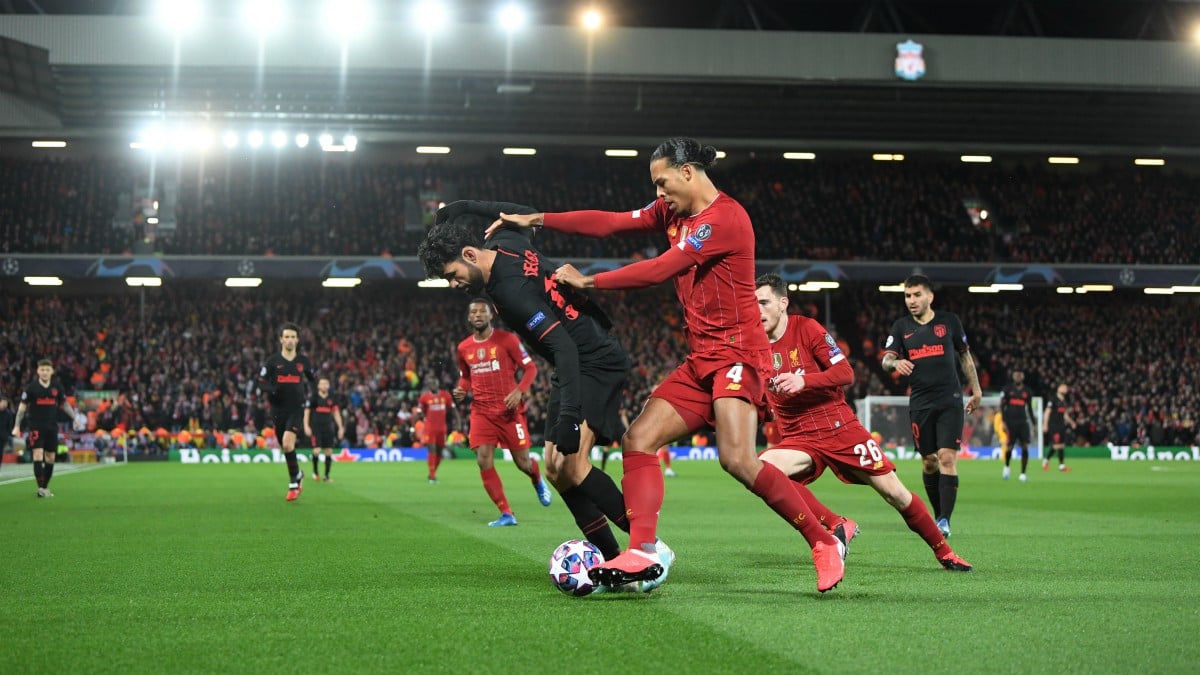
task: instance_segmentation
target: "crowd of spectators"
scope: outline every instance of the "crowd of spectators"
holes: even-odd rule
[[[1193,264],[1200,259],[1200,176],[1172,170],[1129,167],[1088,169],[1022,165],[962,165],[955,161],[886,163],[841,159],[808,162],[747,159],[712,169],[715,183],[745,205],[756,227],[759,259],[869,260],[1147,264]],[[522,202],[547,211],[582,209],[624,210],[638,208],[655,198],[644,162],[553,157],[494,159],[473,164],[286,161],[276,158],[259,161],[162,163],[153,173],[160,192],[168,181],[177,193],[174,230],[156,230],[148,247],[169,255],[412,255],[437,202],[458,198],[493,198]],[[132,210],[121,203],[149,178],[148,168],[104,160],[70,161],[0,159],[0,253],[117,253],[132,250],[146,235],[146,225],[122,226]],[[563,258],[639,257],[657,254],[665,242],[658,236],[588,239],[543,233],[544,248]],[[967,204],[988,211],[988,218],[977,223],[968,215]]]
[[[467,297],[455,292],[381,284],[355,290],[261,289],[235,292],[203,286],[178,284],[146,293],[144,315],[137,292],[108,295],[9,294],[0,300],[0,394],[14,400],[22,386],[33,379],[38,358],[51,358],[64,385],[79,397],[92,390],[119,392],[114,403],[93,411],[87,425],[94,429],[187,431],[199,439],[212,430],[260,433],[267,424],[265,402],[253,384],[257,368],[278,349],[278,327],[287,320],[302,325],[301,345],[342,402],[348,442],[359,447],[371,436],[405,446],[415,442],[413,409],[418,394],[434,384],[451,389],[457,377],[454,348],[471,331],[466,322]],[[984,297],[949,289],[937,293],[935,307],[957,312],[965,323],[985,391],[998,392],[1014,369],[1022,369],[1034,394],[1048,397],[1059,382],[1071,385],[1071,414],[1079,423],[1073,443],[1086,444],[1188,445],[1196,442],[1196,418],[1200,403],[1196,380],[1200,365],[1200,310],[1171,299],[1099,294],[1048,301],[1037,292]],[[602,294],[599,299],[614,319],[614,331],[634,359],[623,407],[632,418],[652,389],[687,353],[681,316],[674,294],[665,288],[642,292]],[[879,369],[879,347],[892,322],[906,311],[899,295],[867,289],[841,289],[831,297],[832,316],[823,316],[823,305],[798,295],[792,309],[825,322],[851,354],[856,376],[849,397],[906,393],[906,383]],[[549,379],[546,363],[541,366],[528,406],[530,427],[537,435],[544,426]],[[459,431],[466,431],[468,405],[451,422]]]

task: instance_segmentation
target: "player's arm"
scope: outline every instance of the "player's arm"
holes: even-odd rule
[[[579,450],[579,432],[582,421],[582,382],[578,349],[575,343],[553,309],[541,298],[539,289],[525,282],[521,293],[515,294],[508,306],[522,317],[527,317],[526,326],[533,336],[551,355],[555,370],[556,392],[559,398],[560,408],[555,437],[551,439],[562,454],[573,454]]]
[[[500,227],[515,227],[520,228],[541,227],[569,234],[596,237],[602,237],[617,234],[641,233],[658,230],[660,221],[658,202],[654,202],[651,206],[633,211],[612,212],[595,210],[588,210],[552,213],[538,213],[521,215],[504,213],[487,229],[485,236],[489,237]]]
[[[505,406],[511,410],[516,409],[523,399],[527,397],[538,372],[538,368],[531,358],[524,350],[516,336],[512,335],[510,340],[505,345],[506,353],[521,370],[521,377],[516,386],[504,399]],[[545,316],[554,317],[552,313],[547,310]]]
[[[464,400],[467,393],[471,391],[470,368],[462,354],[462,350],[457,350],[457,359],[459,370],[459,379],[452,393],[453,400],[460,402]]]
[[[20,427],[28,407],[26,402],[22,401],[18,406],[15,416],[12,432],[12,436],[16,437],[20,435]]]
[[[897,372],[902,375],[911,375],[914,369],[914,364],[908,359],[903,340],[902,329],[899,321],[892,325],[891,333],[885,343],[884,353],[881,365],[886,372]]]
[[[303,423],[303,428],[306,436],[312,437],[311,423],[310,425],[311,417],[311,398],[306,398],[304,406]]]
[[[624,266],[617,269],[593,275],[583,275],[572,265],[565,265],[559,268],[554,275],[556,280],[576,288],[596,288],[602,290],[627,290],[651,287],[662,283],[674,277],[695,265],[695,261],[676,247],[672,247],[666,252],[654,258]]]
[[[1001,393],[1000,407],[1000,411],[1003,417],[1008,415],[1009,407],[1009,392],[1006,390],[1002,390]]]
[[[980,385],[976,368],[973,357],[969,349],[960,352],[959,357],[960,365],[970,387],[972,393],[966,405],[966,412],[971,413],[980,406],[982,397]]]
[[[1052,403],[1051,405],[1046,407],[1043,412],[1043,418],[1042,423],[1044,428],[1049,428],[1050,418],[1053,405]]]
[[[339,407],[335,405],[332,412],[332,416],[337,428],[337,436],[339,440],[344,439],[344,425],[341,413]]]
[[[272,362],[269,359],[260,369],[256,381],[258,388],[269,395],[275,394],[277,389],[277,384],[270,375]]]

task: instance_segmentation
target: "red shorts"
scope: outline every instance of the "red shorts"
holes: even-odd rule
[[[855,472],[881,476],[895,471],[895,465],[882,451],[866,429],[859,424],[852,424],[845,427],[832,437],[814,440],[802,437],[785,437],[771,449],[799,450],[809,455],[813,461],[813,473],[802,481],[805,485],[814,481],[828,468],[845,484],[866,484]]]
[[[489,445],[510,450],[523,450],[530,448],[530,442],[525,412],[511,412],[507,414],[477,414],[473,411],[470,417],[469,443],[471,448]]]
[[[727,353],[713,354],[691,354],[650,394],[671,404],[692,431],[706,426],[715,426],[713,402],[717,398],[731,397],[746,400],[757,408],[761,421],[767,411],[765,366],[769,363],[768,351],[763,350],[749,353],[742,361]]]
[[[449,431],[444,427],[438,428],[430,428],[423,431],[424,441],[427,445],[432,445],[436,447],[444,447],[446,439]]]

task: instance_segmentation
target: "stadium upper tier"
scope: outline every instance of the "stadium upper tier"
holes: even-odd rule
[[[430,212],[440,202],[461,198],[496,198],[526,203],[545,211],[584,209],[623,210],[642,207],[654,197],[644,161],[508,158],[475,164],[290,163],[283,161],[134,164],[105,161],[0,160],[0,253],[123,253],[140,246],[169,255],[413,255]],[[1200,177],[1157,167],[1099,168],[960,164],[956,161],[891,163],[843,160],[797,162],[748,160],[713,169],[715,183],[743,203],[755,224],[759,259],[1185,264],[1200,260]],[[542,247],[553,256],[577,258],[630,258],[657,254],[665,241],[658,236],[584,239],[543,232]],[[149,224],[138,195],[153,180],[160,208],[174,211],[175,229]]]

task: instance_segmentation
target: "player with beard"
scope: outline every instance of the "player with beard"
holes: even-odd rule
[[[322,479],[320,472],[320,460],[324,458],[324,480],[329,483],[335,441],[341,441],[344,437],[344,427],[340,410],[329,390],[331,380],[322,376],[317,383],[317,391],[306,403],[304,414],[304,429],[306,436],[313,439],[313,453],[312,458],[314,479],[318,481]]]
[[[855,522],[832,512],[804,486],[816,480],[827,467],[846,484],[869,485],[900,514],[908,527],[925,541],[945,570],[971,571],[973,567],[954,552],[937,527],[922,499],[907,489],[896,474],[894,465],[859,421],[845,398],[845,387],[853,383],[854,371],[840,347],[820,323],[807,317],[787,314],[789,301],[784,280],[774,273],[758,277],[756,294],[763,324],[771,343],[773,376],[767,393],[782,437],[760,456],[803,485],[797,487],[821,522],[848,546],[859,530]]]
[[[1050,449],[1043,460],[1042,467],[1044,471],[1049,470],[1050,461],[1057,452],[1059,459],[1058,471],[1069,472],[1070,468],[1065,465],[1065,449],[1069,431],[1076,429],[1076,424],[1070,415],[1068,403],[1066,399],[1069,393],[1069,386],[1062,382],[1057,388],[1055,396],[1048,402],[1044,414],[1044,426],[1046,433],[1045,445],[1049,445]]]
[[[905,302],[910,314],[895,321],[885,343],[882,367],[908,377],[910,388],[910,419],[916,448],[923,460],[923,479],[939,529],[945,537],[950,537],[950,519],[955,507],[959,484],[956,464],[964,423],[963,387],[958,374],[960,366],[966,377],[972,392],[965,406],[965,413],[975,412],[981,402],[981,389],[966,335],[957,314],[930,307],[934,297],[930,280],[922,275],[913,275],[905,280]]]
[[[261,368],[257,380],[259,389],[267,394],[273,426],[278,437],[286,461],[289,479],[286,501],[296,501],[302,492],[303,473],[299,466],[295,450],[297,438],[304,424],[306,396],[306,382],[313,383],[315,372],[308,357],[297,352],[299,327],[292,323],[286,323],[281,326],[279,339],[281,347],[280,353],[271,356]]]
[[[606,559],[618,557],[621,550],[609,525],[610,521],[625,531],[629,528],[624,498],[611,477],[591,465],[586,450],[620,437],[626,431],[619,415],[623,389],[632,362],[620,343],[609,333],[611,323],[603,311],[582,294],[553,280],[556,266],[547,261],[524,234],[504,229],[485,243],[482,232],[498,215],[502,206],[487,202],[456,202],[439,210],[437,222],[420,247],[419,255],[428,275],[449,279],[451,286],[470,292],[486,291],[507,324],[513,327],[529,347],[555,367],[551,379],[553,389],[548,400],[545,452],[547,474],[586,538],[598,547]],[[674,554],[657,539],[652,544],[659,573],[650,579],[630,579],[636,589],[650,591],[664,580]],[[608,585],[631,589],[626,583]],[[510,210],[517,205],[502,205]]]
[[[1011,384],[1001,392],[1001,416],[1007,438],[1003,451],[1004,467],[1001,475],[1005,481],[1010,478],[1010,469],[1009,465],[1013,448],[1019,444],[1021,448],[1021,470],[1019,476],[1019,482],[1027,482],[1027,469],[1032,422],[1032,394],[1024,385],[1024,376],[1022,371],[1013,371]]]
[[[595,237],[662,232],[670,246],[658,257],[594,275],[585,275],[569,264],[557,269],[555,279],[560,285],[607,290],[647,288],[672,280],[684,311],[690,354],[653,392],[623,439],[623,485],[631,525],[630,548],[620,556],[592,569],[591,578],[608,585],[653,578],[660,573],[654,547],[665,487],[656,451],[664,445],[707,426],[715,427],[717,451],[722,468],[762,500],[805,539],[811,550],[820,593],[835,587],[845,574],[839,541],[822,527],[790,480],[774,466],[762,462],[755,453],[756,429],[766,411],[765,382],[769,367],[769,347],[755,302],[755,231],[743,206],[715,186],[707,171],[716,161],[716,150],[689,138],[672,138],[660,144],[651,155],[649,173],[657,198],[642,208],[624,212],[578,211],[560,213],[504,214],[489,229],[489,235],[506,227],[544,227],[563,232]]]

